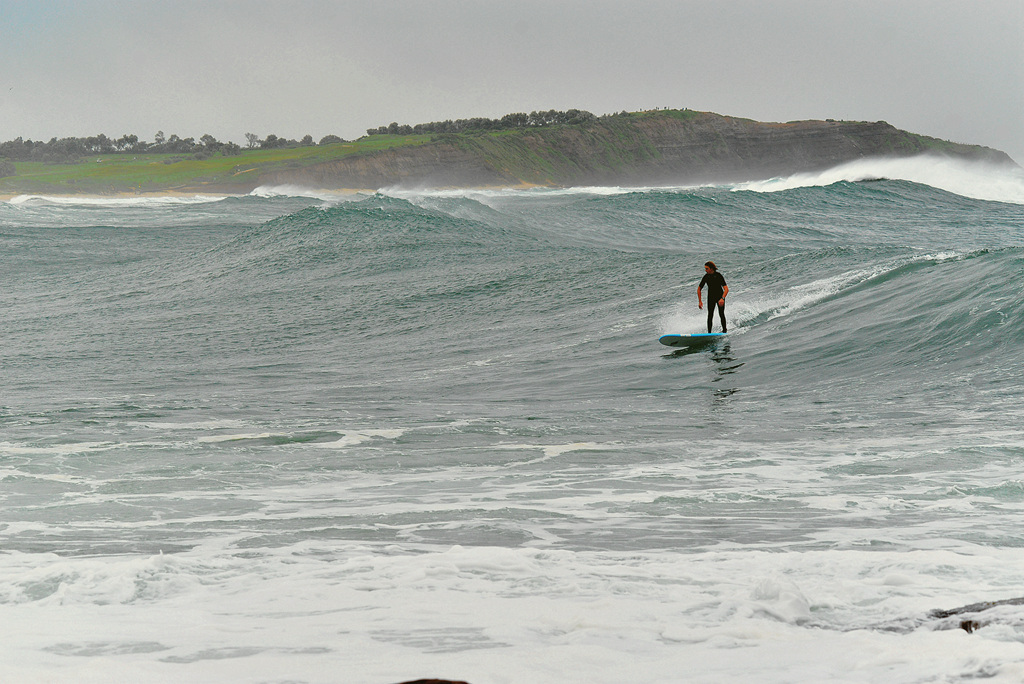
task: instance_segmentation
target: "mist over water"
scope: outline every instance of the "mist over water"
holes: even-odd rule
[[[348,195],[265,187],[246,197],[114,200],[27,197],[0,204],[3,390],[0,394],[0,678],[11,681],[390,682],[440,676],[474,682],[835,682],[1020,681],[1024,674],[1024,611],[1004,606],[971,635],[929,611],[1024,596],[1020,534],[1024,463],[1024,184],[1020,172],[921,159],[848,165],[825,173],[730,186],[413,192]],[[675,350],[657,344],[661,333],[702,331],[695,289],[706,260],[714,259],[729,282],[729,338],[707,349]]]

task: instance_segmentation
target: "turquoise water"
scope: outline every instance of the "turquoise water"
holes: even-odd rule
[[[291,191],[242,197],[84,202],[35,197],[1,203],[0,440],[0,611],[7,613],[0,668],[18,681],[91,681],[93,675],[152,681],[337,681],[390,682],[440,675],[474,682],[679,681],[681,666],[697,681],[945,681],[984,676],[1016,682],[1024,667],[1024,612],[970,635],[927,622],[928,610],[1024,595],[1020,525],[1024,494],[1024,179],[1016,172],[921,163],[906,172],[779,179],[770,183],[695,188],[424,192],[337,196]],[[702,332],[694,291],[707,259],[714,259],[729,283],[729,340],[694,351],[659,346],[664,333]],[[907,633],[884,628],[893,619],[921,625]]]

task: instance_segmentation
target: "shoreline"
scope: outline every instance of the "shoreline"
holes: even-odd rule
[[[99,200],[106,199],[158,198],[167,197],[240,197],[250,193],[196,191],[192,192],[176,190],[159,190],[161,191],[98,193],[60,193],[38,192],[24,192],[15,194],[7,193],[0,194],[0,201],[7,202],[21,197],[28,198],[81,199]]]
[[[218,191],[212,188],[197,189],[193,191],[180,190],[130,191],[103,193],[60,193],[42,192],[0,193],[0,202],[9,203],[18,198],[32,198],[60,200],[77,200],[90,201],[173,198],[197,198],[224,199],[260,195],[257,191],[264,189],[269,191],[289,189],[295,191],[295,196],[312,196],[329,195],[348,196],[368,193],[372,194],[394,188],[323,188],[307,187],[295,184],[282,184],[260,186],[248,192],[226,191]],[[505,185],[459,186],[429,188],[434,191],[477,190],[526,190],[547,187],[557,187],[530,183],[518,183]],[[283,195],[289,193],[279,192]]]

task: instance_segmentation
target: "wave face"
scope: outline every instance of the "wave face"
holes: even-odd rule
[[[951,650],[952,622],[929,620],[929,611],[1019,596],[1024,406],[1024,203],[1014,199],[1015,175],[940,164],[933,168],[883,165],[745,185],[695,188],[478,191],[332,196],[283,187],[211,201],[72,203],[39,197],[1,204],[0,476],[3,488],[0,602],[7,614],[0,669],[11,681],[85,680],[100,661],[109,680],[244,681],[314,681],[331,667],[377,683],[444,675],[469,681],[678,681],[680,668],[699,663],[703,681],[936,681],[954,677],[1017,681],[1024,670],[1024,612],[1011,605]],[[708,348],[678,351],[657,345],[661,333],[702,331],[694,290],[708,258],[716,261],[729,283],[729,340]],[[963,188],[999,187],[999,199]]]

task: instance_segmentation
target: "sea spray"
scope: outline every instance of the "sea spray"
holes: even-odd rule
[[[909,158],[877,158],[854,161],[820,172],[795,174],[791,176],[738,184],[735,189],[762,192],[774,192],[802,187],[825,186],[843,181],[852,182],[886,180],[904,180],[930,186],[969,198],[1018,204],[1024,204],[1024,169],[1015,165],[997,165],[987,162],[958,160],[931,155]]]

